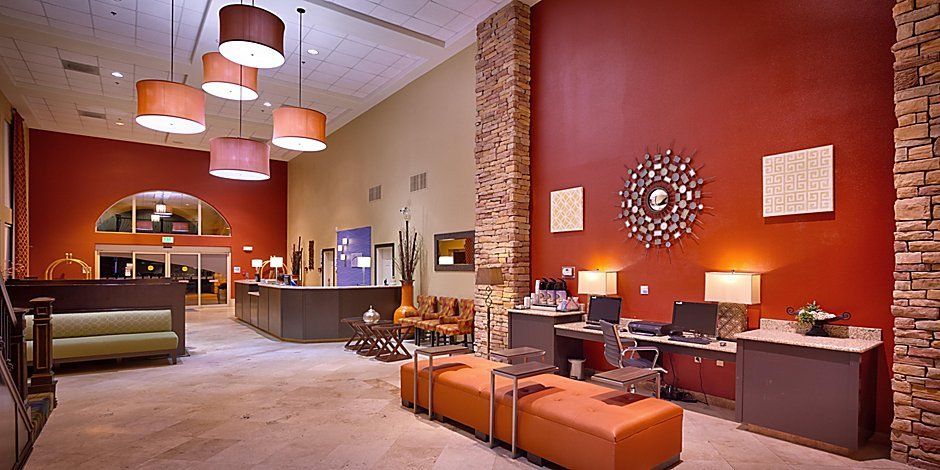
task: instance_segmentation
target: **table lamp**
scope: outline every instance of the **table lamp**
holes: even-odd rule
[[[724,339],[733,339],[735,334],[746,331],[747,327],[747,305],[760,304],[760,274],[752,273],[741,273],[733,272],[705,272],[705,301],[718,303],[717,337]]]
[[[490,359],[491,347],[491,314],[493,286],[502,285],[504,281],[501,269],[497,267],[491,267],[489,268],[478,268],[476,275],[476,284],[484,286],[486,294],[485,303],[487,310],[486,326],[487,330],[487,358]]]
[[[617,272],[605,272],[597,270],[593,271],[578,271],[578,294],[604,296],[616,294],[617,290]]]
[[[283,257],[271,256],[269,260],[269,266],[275,270],[275,280],[278,276],[278,269],[283,267]]]
[[[368,257],[361,256],[355,259],[355,267],[362,269],[362,281],[361,285],[365,285],[365,270],[371,267],[371,259],[372,258]]]
[[[262,259],[252,259],[251,264],[252,268],[254,268],[256,273],[255,278],[256,282],[260,282],[261,268],[263,268],[264,262]]]

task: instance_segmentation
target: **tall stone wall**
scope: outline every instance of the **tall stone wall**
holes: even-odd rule
[[[493,287],[492,335],[493,349],[508,347],[508,320],[506,309],[520,301],[530,291],[530,79],[530,11],[527,5],[514,0],[477,26],[478,51],[476,57],[476,106],[477,110],[475,155],[476,167],[476,267],[501,267],[505,281],[503,285]],[[485,297],[486,287],[476,286],[475,347],[479,353],[488,353]]]
[[[897,196],[895,207],[896,222],[895,243],[896,263],[893,313],[895,343],[892,385],[895,417],[891,427],[892,459],[923,468],[940,468],[940,189],[940,82],[940,0],[904,0],[896,3],[893,13],[897,29],[897,43],[892,47],[895,57],[894,101],[898,126],[895,131],[895,156],[894,177]]]

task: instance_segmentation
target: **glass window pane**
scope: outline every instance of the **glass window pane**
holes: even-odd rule
[[[137,278],[156,278],[165,277],[165,255],[161,253],[136,253],[136,270]]]
[[[198,199],[189,195],[172,191],[151,191],[137,194],[137,231],[144,233],[182,234],[198,234]]]
[[[186,285],[186,290],[185,297],[186,305],[198,305],[198,254],[170,254],[171,268],[170,274],[171,278]]]
[[[99,278],[104,279],[127,279],[132,278],[132,253],[108,253],[104,252],[99,255]]]
[[[202,235],[214,235],[231,236],[231,228],[227,222],[215,208],[208,204],[203,202],[202,205]]]
[[[202,304],[219,304],[228,302],[227,282],[227,270],[228,254],[202,254]]]
[[[97,232],[131,232],[132,220],[132,202],[133,196],[129,196],[119,201],[106,210],[99,218],[96,225]]]

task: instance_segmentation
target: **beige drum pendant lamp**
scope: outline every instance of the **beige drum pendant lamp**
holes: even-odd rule
[[[270,148],[266,143],[240,137],[218,137],[210,140],[210,175],[230,179],[254,181],[266,180],[270,178]]]
[[[277,16],[266,10],[251,5],[233,4],[221,8],[219,12],[219,52],[227,59],[243,66],[264,69],[278,67],[284,63],[283,42],[285,25]]]
[[[174,24],[175,2],[171,0],[171,49],[170,80],[141,80],[136,83],[137,97],[137,114],[135,121],[142,126],[156,131],[179,134],[196,134],[205,131],[205,96],[200,90],[174,81],[173,52],[175,48],[174,33]]]
[[[326,149],[326,116],[318,111],[302,107],[302,82],[300,74],[302,67],[299,62],[298,67],[298,106],[281,106],[273,112],[273,134],[272,143],[276,146],[290,150],[301,151],[320,151]],[[302,18],[305,11],[302,7],[297,9],[300,16],[300,29],[302,38]],[[298,52],[298,62],[302,61],[302,53]],[[298,51],[303,51],[302,40]]]
[[[220,52],[210,52],[203,55],[203,81],[202,88],[205,92],[217,97],[230,100],[241,100],[246,101],[258,99],[258,70],[251,67],[244,67],[227,59]]]

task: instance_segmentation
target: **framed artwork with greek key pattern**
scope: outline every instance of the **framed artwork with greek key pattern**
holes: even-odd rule
[[[833,145],[812,148],[773,155],[763,157],[763,216],[768,217],[834,211],[833,170]]]
[[[564,232],[579,231],[583,230],[583,187],[578,187],[556,191],[552,191],[550,196],[551,206],[551,233]]]

